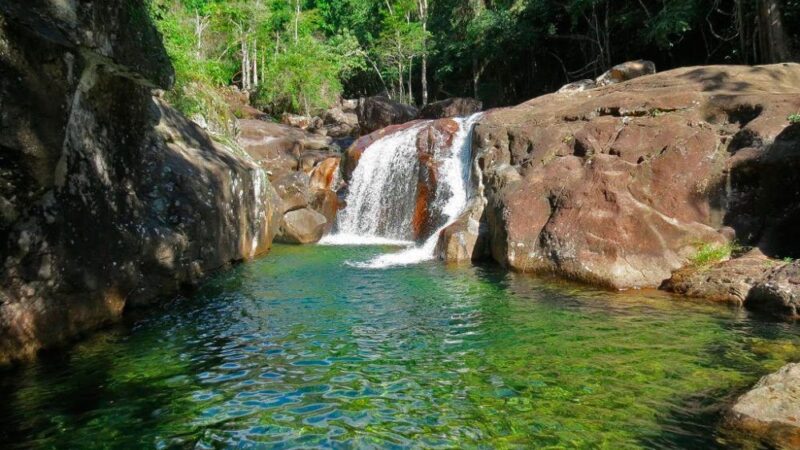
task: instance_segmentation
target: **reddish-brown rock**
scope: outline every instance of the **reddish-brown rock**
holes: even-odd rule
[[[715,66],[679,69],[588,91],[545,95],[513,108],[488,111],[475,128],[474,145],[486,190],[485,220],[493,259],[517,271],[547,272],[617,288],[658,286],[675,270],[685,265],[701,243],[724,242],[729,238],[716,231],[725,224],[734,227],[738,241],[759,246],[771,257],[779,249],[793,256],[799,249],[789,230],[800,228],[800,188],[798,182],[800,132],[788,123],[787,116],[800,109],[800,64],[784,64],[759,67]]]
[[[246,152],[263,167],[269,171],[270,180],[275,180],[284,176],[293,171],[299,170],[302,156],[309,151],[325,150],[331,145],[331,139],[326,137],[306,132],[298,128],[281,124],[259,120],[240,120],[240,132],[239,143]]]

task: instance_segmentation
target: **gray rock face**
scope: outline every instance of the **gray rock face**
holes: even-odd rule
[[[651,75],[656,73],[656,69],[655,65],[652,61],[642,60],[635,60],[622,63],[615,66],[610,69],[595,80],[596,86],[600,87],[623,82],[646,75]]]
[[[414,107],[396,102],[384,96],[376,96],[365,98],[360,100],[357,110],[357,114],[361,133],[369,133],[389,126],[408,122],[416,118],[418,114],[418,110]]]
[[[419,117],[423,119],[429,119],[433,120],[437,119],[457,117],[466,117],[481,111],[483,105],[481,101],[473,98],[451,98],[431,103],[425,106],[420,112]]]
[[[800,448],[800,364],[789,364],[773,374],[764,377],[755,385],[753,389],[738,399],[731,411],[731,419],[734,426],[762,438],[771,444],[781,448]]]
[[[746,303],[749,308],[768,312],[777,315],[787,317],[800,317],[800,261],[794,261],[793,263],[785,264],[771,270],[764,278],[756,284],[750,292]]]
[[[303,208],[286,213],[283,218],[277,240],[281,242],[293,244],[308,244],[316,242],[320,240],[325,232],[328,221],[325,216],[309,208]]]
[[[597,87],[595,80],[589,79],[581,80],[569,83],[561,87],[557,92],[560,93],[583,92],[583,91]]]
[[[6,0],[0,3],[0,287],[0,364],[33,355],[40,348],[57,345],[81,333],[118,318],[126,307],[147,304],[169,295],[233,261],[250,258],[268,250],[278,225],[277,199],[264,171],[244,154],[213,142],[202,130],[175,111],[150,97],[152,87],[169,87],[174,73],[141,1],[70,2]]]

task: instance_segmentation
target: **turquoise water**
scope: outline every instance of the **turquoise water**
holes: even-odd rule
[[[366,260],[386,248],[278,247],[267,258],[240,266],[215,278],[195,293],[120,326],[91,336],[70,349],[49,353],[35,363],[0,374],[0,437],[3,448],[286,448],[291,447],[430,448],[711,448],[732,444],[719,425],[719,409],[763,375],[790,360],[800,360],[800,331],[796,325],[763,321],[740,310],[653,293],[614,293],[507,273],[488,267],[453,268],[433,263],[383,270],[355,269],[344,262]]]

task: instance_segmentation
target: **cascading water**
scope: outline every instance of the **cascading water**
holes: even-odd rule
[[[445,140],[437,139],[434,145],[432,156],[436,169],[436,186],[432,201],[428,208],[435,216],[431,220],[438,228],[420,243],[415,245],[412,226],[418,195],[418,174],[420,163],[417,146],[418,134],[432,122],[422,122],[405,130],[390,135],[373,143],[363,154],[352,176],[350,188],[346,200],[347,206],[340,212],[337,222],[337,233],[323,239],[322,244],[343,245],[392,244],[409,246],[402,251],[382,255],[366,262],[351,263],[357,267],[378,268],[418,263],[432,258],[440,232],[454,221],[466,206],[469,194],[472,127],[481,114],[476,114],[466,118],[453,119],[460,126],[449,144]]]

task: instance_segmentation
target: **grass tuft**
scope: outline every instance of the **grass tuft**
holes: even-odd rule
[[[720,244],[704,244],[699,247],[697,252],[690,260],[693,265],[699,267],[705,267],[725,260],[730,259],[731,255],[740,248],[737,243],[731,242],[732,243]]]

